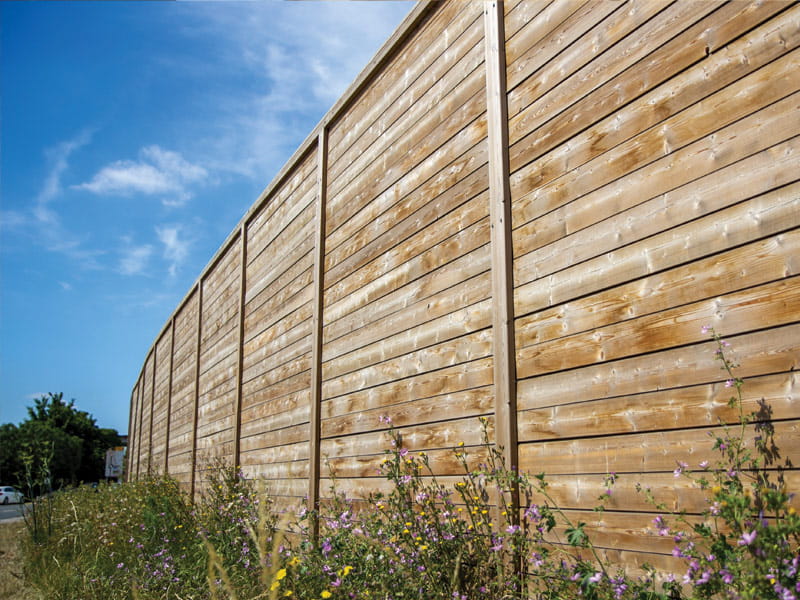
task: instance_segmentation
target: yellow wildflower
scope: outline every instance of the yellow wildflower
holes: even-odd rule
[[[321,594],[321,598],[326,599],[331,597],[332,595],[330,591],[326,590],[323,590]]]

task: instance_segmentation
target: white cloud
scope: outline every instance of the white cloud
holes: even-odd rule
[[[217,110],[210,119],[196,127],[202,141],[197,145],[205,150],[204,164],[219,170],[256,178],[266,184],[325,113],[342,94],[413,5],[405,2],[327,3],[266,3],[211,3],[199,6],[193,13],[193,28],[184,27],[183,33],[214,40],[219,47],[218,62],[204,66],[209,70],[235,73],[251,83],[235,96],[214,95],[210,89],[208,104]]]
[[[7,225],[11,227],[30,227],[35,233],[35,240],[50,251],[60,253],[77,262],[83,269],[99,269],[98,257],[105,253],[99,250],[89,250],[83,247],[83,240],[64,226],[59,213],[53,206],[60,198],[63,192],[61,180],[69,168],[69,162],[72,154],[90,142],[92,135],[92,131],[86,130],[69,140],[60,143],[46,150],[45,155],[49,167],[38,193],[34,198],[29,213],[12,211],[2,216],[10,215],[10,219]]]
[[[134,275],[142,273],[146,267],[153,250],[152,245],[147,244],[143,245],[126,247],[122,251],[122,256],[119,263],[119,272],[125,275]]]
[[[170,276],[175,276],[179,267],[180,267],[187,257],[190,244],[188,240],[182,239],[182,228],[179,224],[174,226],[168,226],[156,227],[157,236],[164,246],[164,257],[169,263],[169,272]]]
[[[73,187],[77,189],[83,189],[99,195],[129,195],[137,193],[162,196],[162,202],[169,206],[181,205],[191,198],[189,187],[206,179],[207,171],[202,167],[186,161],[179,153],[163,149],[155,144],[141,149],[139,161],[123,160],[114,162],[98,171],[90,181]]]
[[[58,281],[59,285],[61,286],[64,291],[72,291],[73,287],[70,283],[62,281]]]

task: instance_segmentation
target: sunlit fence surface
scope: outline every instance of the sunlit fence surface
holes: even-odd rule
[[[653,508],[634,486],[648,486],[661,501],[699,514],[707,506],[698,489],[673,474],[680,460],[698,464],[709,455],[721,422],[735,420],[726,379],[703,326],[709,325],[733,344],[747,382],[744,409],[772,420],[779,452],[771,468],[799,461],[798,366],[800,355],[800,50],[800,5],[788,2],[554,1],[492,3],[448,1],[419,4],[246,214],[164,326],[145,360],[131,397],[128,479],[167,472],[194,494],[204,489],[208,466],[221,460],[267,483],[278,507],[326,497],[334,472],[338,489],[357,499],[386,483],[379,475],[389,415],[408,449],[425,452],[432,469],[447,481],[463,471],[451,450],[462,441],[476,465],[482,461],[480,416],[511,467],[548,476],[550,494],[567,513],[586,523],[597,543],[623,563],[673,568],[672,541],[652,531]],[[619,476],[603,513],[590,512],[612,471]],[[783,473],[789,489],[797,489],[800,476],[793,466]]]

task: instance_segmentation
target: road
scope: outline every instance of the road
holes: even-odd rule
[[[11,504],[7,505],[0,505],[0,521],[4,521],[9,519],[18,518],[22,516],[22,509],[23,505],[19,504]]]

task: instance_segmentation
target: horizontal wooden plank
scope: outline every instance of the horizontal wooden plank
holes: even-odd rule
[[[395,430],[401,437],[401,444],[410,451],[418,452],[439,449],[453,450],[462,442],[468,451],[472,446],[479,446],[483,443],[482,431],[477,419],[456,419],[433,424],[416,425]],[[321,441],[321,455],[330,460],[336,458],[371,455],[382,455],[390,446],[390,440],[386,430],[378,430],[352,436],[325,438]],[[492,418],[488,417],[487,433],[491,439],[494,430]]]
[[[240,442],[247,445],[248,451],[271,447],[280,447],[290,444],[308,442],[310,435],[310,427],[307,422],[301,424],[279,429],[274,429],[267,432],[262,432],[255,435],[243,435]]]
[[[405,397],[401,396],[393,396],[394,403],[381,405],[370,409],[347,413],[323,419],[321,423],[321,436],[332,437],[367,432],[379,427],[380,417],[389,416],[396,428],[445,420],[457,415],[461,418],[475,418],[490,414],[493,409],[494,394],[492,386],[484,386],[421,399],[418,394],[409,394]],[[353,403],[352,396],[346,399]],[[333,407],[328,408],[333,411]]]
[[[442,229],[449,235],[477,221],[488,213],[488,203],[481,193],[487,189],[488,168],[484,163],[437,196],[431,198],[424,193],[415,192],[401,199],[388,210],[377,216],[335,249],[326,248],[326,279],[328,287],[377,258],[381,257],[399,244],[413,239],[418,248],[415,254],[407,255],[408,259],[442,240]],[[482,150],[476,147],[467,154],[477,156]],[[439,224],[438,220],[446,220],[449,225]],[[474,161],[473,165],[478,165],[478,161]]]
[[[483,335],[480,330],[486,330],[490,318],[488,300],[438,320],[428,327],[417,327],[400,338],[389,339],[361,350],[334,366],[339,372],[330,369],[327,380],[323,374],[323,398],[327,399],[357,390],[417,374],[423,364],[427,370],[433,370],[483,357],[491,352],[490,333]],[[327,364],[323,363],[323,373]]]
[[[538,19],[527,27],[543,35],[520,54],[520,44],[513,41],[507,45],[507,89],[511,90],[546,66],[555,70],[563,80],[593,58],[609,49],[615,43],[669,5],[669,0],[660,0],[639,4],[631,4],[597,1],[585,3],[555,27],[547,31],[549,24],[546,19]],[[569,2],[561,2],[559,8],[563,13],[575,7]],[[531,35],[527,32],[516,37],[525,39]]]
[[[266,484],[274,494],[274,489],[268,484],[275,480],[288,479],[307,479],[309,471],[309,464],[307,460],[303,461],[286,462],[269,464],[259,463],[250,464],[244,459],[242,466],[242,471],[248,479],[266,480]],[[251,454],[247,452],[247,458]]]
[[[738,408],[728,405],[734,391],[723,382],[712,383],[574,403],[566,402],[553,407],[523,411],[518,414],[518,435],[520,442],[525,442],[674,429],[716,425],[721,422],[734,423],[739,419]],[[764,413],[777,420],[800,417],[797,407],[800,398],[800,377],[793,373],[778,373],[748,379],[743,388],[744,399],[742,404],[743,414]]]
[[[516,320],[516,345],[518,349],[618,322],[635,318],[705,299],[710,298],[800,274],[800,263],[796,260],[800,253],[800,229],[744,245],[722,253],[594,294]]]
[[[510,180],[512,197],[518,198],[526,191],[547,183],[573,168],[581,165],[639,133],[674,115],[753,72],[761,69],[780,56],[795,49],[800,41],[798,17],[788,12],[778,16],[767,30],[758,29],[742,37],[724,51],[712,55],[588,128],[585,123],[568,113],[550,122],[546,131],[526,142],[526,152],[536,159],[513,173]],[[747,60],[732,60],[731,56],[747,56]]]
[[[489,242],[490,227],[489,218],[485,217],[446,238],[419,254],[415,253],[412,246],[403,245],[389,252],[380,260],[374,261],[326,289],[324,294],[325,302],[324,312],[325,322],[334,321],[386,295],[440,267],[480,248]]]
[[[325,323],[323,331],[323,343],[327,343],[368,324],[367,316],[373,321],[396,313],[405,307],[416,303],[484,272],[489,266],[490,260],[489,256],[490,248],[488,244],[477,250],[463,256],[414,280],[413,285],[405,285],[381,298],[379,302],[375,302],[355,310],[343,318]]]
[[[265,387],[260,387],[260,383],[258,379],[248,382],[242,384],[242,392],[243,398],[247,398],[248,403],[255,404],[267,401],[273,401],[286,395],[301,391],[308,390],[310,385],[310,371],[305,371],[280,382],[276,384]]]
[[[704,460],[712,460],[716,457],[712,447],[714,440],[713,436],[722,434],[722,428],[699,429],[649,432],[607,437],[526,443],[519,446],[520,468],[530,472],[544,472],[550,474],[587,474],[657,472],[672,472],[680,461],[695,465]],[[798,456],[800,440],[800,420],[774,422],[775,439],[782,456]],[[746,438],[751,448],[753,433],[752,428],[748,428]]]
[[[302,187],[271,214],[269,220],[264,221],[263,225],[258,231],[248,235],[247,278],[257,279],[256,274],[264,270],[264,266],[269,264],[271,256],[269,249],[275,244],[285,244],[288,240],[292,240],[296,243],[306,237],[304,232],[309,221],[313,216],[313,208],[316,192],[314,185],[316,179],[312,177],[305,181]]]
[[[563,0],[554,2],[529,3],[523,2],[518,3],[512,11],[508,13],[505,20],[506,29],[506,62],[509,67],[515,67],[515,63],[523,56],[533,48],[539,47],[544,39],[550,35],[572,15],[585,6],[594,6],[586,0]]]
[[[388,415],[397,403],[410,399],[416,400],[455,393],[492,384],[492,358],[479,358],[471,360],[465,360],[452,366],[446,366],[438,370],[432,370],[411,374],[409,377],[372,387],[365,386],[348,394],[331,399],[324,399],[320,408],[321,416],[323,420],[349,414],[359,414],[379,409],[385,410]],[[484,356],[491,354],[491,334],[488,329],[473,335],[475,341],[484,344]],[[428,358],[423,354],[419,358]]]
[[[307,397],[301,397],[302,404],[296,404],[292,409],[285,409],[279,412],[274,412],[275,408],[268,403],[261,404],[242,413],[242,421],[241,432],[242,438],[254,435],[268,435],[272,431],[292,426],[305,424],[308,430],[310,408]],[[265,409],[263,413],[258,409]]]
[[[343,199],[352,215],[345,221],[342,216],[344,209],[340,206],[326,204],[326,247],[335,248],[344,241],[395,203],[401,198],[413,193],[425,193],[428,198],[437,196],[483,164],[482,156],[485,151],[487,130],[485,113],[465,124],[458,134],[446,141],[436,151],[414,167],[389,188],[381,191],[367,186],[353,197]],[[467,152],[475,146],[480,146],[477,153]]]
[[[267,276],[257,281],[251,281],[248,277],[248,283],[246,293],[246,305],[245,314],[249,315],[267,301],[280,292],[313,266],[313,253],[309,250],[314,243],[310,237],[303,244],[308,243],[309,251],[305,251],[305,246],[292,248],[292,252],[280,253],[278,257],[273,257],[274,272],[270,272]],[[308,233],[310,234],[314,224],[310,224]]]
[[[275,464],[303,460],[308,461],[309,442],[302,442],[266,448],[262,448],[258,446],[258,440],[255,438],[249,438],[247,443],[242,443],[241,450],[241,466],[261,464]]]
[[[519,350],[517,354],[518,377],[527,377],[554,371],[574,368],[599,362],[616,360],[628,356],[659,351],[680,345],[702,341],[706,336],[700,332],[704,324],[712,322],[722,335],[730,335],[788,324],[796,321],[800,315],[800,278],[792,277],[719,297],[709,299],[610,325],[556,340],[545,342]]]
[[[265,397],[257,401],[253,395],[244,395],[242,399],[242,413],[244,417],[255,419],[265,419],[272,416],[277,416],[284,412],[291,413],[299,406],[308,405],[310,396],[309,389],[301,389],[295,392],[281,395],[277,395],[270,397],[264,394]]]
[[[754,114],[733,123],[596,190],[590,191],[566,181],[562,185],[560,181],[536,190],[514,205],[514,224],[519,225],[568,203],[580,197],[576,215],[570,215],[566,228],[567,232],[576,231],[641,202],[642,198],[651,198],[677,188],[707,174],[800,134],[800,125],[786,121],[785,115],[800,109],[800,93],[795,93]],[[725,147],[724,153],[718,150]]]
[[[373,489],[373,483],[380,483],[384,477],[381,470],[381,464],[389,458],[382,452],[383,448],[377,448],[370,454],[362,454],[353,456],[331,457],[325,457],[322,471],[323,475],[335,475],[337,482],[355,478],[363,489],[360,494],[355,492],[358,497],[364,497],[367,490]],[[430,468],[436,476],[451,476],[461,478],[464,473],[463,465],[452,449],[423,449],[428,459]],[[471,448],[465,456],[468,466],[472,470],[478,469],[480,464],[488,461],[488,452],[485,447]],[[320,486],[323,490],[323,479]]]
[[[797,227],[800,183],[794,183],[719,213],[702,218],[687,225],[669,230],[651,237],[642,243],[629,245],[563,270],[558,273],[520,286],[515,291],[515,313],[521,315],[564,302],[583,295],[640,278],[747,243]]]
[[[547,76],[541,72],[509,93],[509,139],[511,144],[510,159],[512,172],[536,157],[525,153],[524,146],[541,126],[561,112],[584,115],[584,127],[610,114],[615,110],[684,70],[735,39],[786,6],[775,3],[757,4],[705,2],[701,3],[675,3],[612,48],[578,70],[571,77],[561,78],[557,71],[565,67],[555,62],[553,75]]]
[[[387,167],[393,166],[383,154],[388,154],[396,159],[412,151],[419,141],[430,135],[442,135],[435,133],[436,128],[457,112],[473,112],[463,107],[482,87],[480,67],[484,59],[484,50],[482,44],[483,25],[481,19],[475,19],[451,45],[447,52],[448,62],[437,66],[443,72],[432,85],[420,93],[418,88],[429,85],[430,81],[418,80],[405,91],[405,96],[415,98],[407,108],[397,104],[389,104],[374,125],[351,146],[343,156],[352,157],[352,160],[340,160],[329,166],[328,177],[329,182],[328,193],[330,199],[346,191],[348,185],[361,176],[370,177],[370,164],[378,160]]]
[[[311,351],[311,342],[310,337],[306,332],[300,331],[303,335],[297,340],[292,343],[287,343],[281,346],[276,344],[276,352],[266,357],[246,370],[243,375],[243,380],[250,380],[268,371],[274,371],[282,368],[290,363],[301,365],[300,370],[304,370],[309,367],[311,359],[310,355]]]
[[[552,0],[544,0],[534,3],[525,2],[524,0],[506,0],[503,4],[505,23],[506,44],[510,47],[510,40],[516,33],[522,29],[542,11],[552,3]]]
[[[334,167],[340,158],[378,119],[388,106],[397,105],[401,110],[413,103],[414,97],[404,92],[418,79],[422,78],[425,85],[418,86],[420,94],[441,76],[443,66],[438,59],[447,49],[450,44],[477,16],[476,7],[457,3],[446,3],[421,24],[419,28],[397,54],[390,59],[385,67],[379,71],[369,85],[329,127],[329,167]]]
[[[471,147],[482,139],[479,117],[486,111],[485,93],[482,86],[484,73],[475,69],[464,84],[468,95],[461,106],[449,116],[445,117],[446,103],[431,101],[434,106],[429,113],[437,118],[430,117],[398,139],[388,138],[392,145],[376,154],[360,154],[366,164],[352,166],[355,175],[347,185],[338,186],[339,180],[334,180],[330,183],[327,204],[332,216],[342,210],[343,202],[349,207],[353,199],[363,211],[369,210],[368,204],[371,199],[380,197],[397,186],[411,190],[431,176],[437,167],[463,153],[463,149]],[[353,230],[348,221],[343,221],[339,229],[329,229],[332,250],[338,248],[338,239],[347,239]],[[481,43],[472,54],[482,60],[484,53]],[[458,95],[454,93],[449,98],[460,103]],[[371,220],[381,213],[370,211]],[[459,140],[460,147],[452,145],[452,140]],[[412,174],[411,184],[407,179]],[[400,195],[394,194],[395,201]],[[378,204],[378,210],[384,206]]]
[[[315,180],[317,164],[314,151],[309,153],[295,165],[291,172],[286,174],[281,185],[272,191],[271,195],[263,200],[257,211],[250,215],[247,228],[248,255],[253,259],[258,253],[258,248],[262,245],[260,241],[267,232],[262,232],[262,229],[269,229],[269,224],[274,221],[273,216],[289,199],[298,195],[302,196],[302,191]]]
[[[508,93],[510,158],[512,171],[520,165],[519,151],[515,146],[561,112],[585,111],[584,102],[606,86],[622,84],[639,76],[637,87],[629,97],[620,99],[618,104],[624,104],[647,89],[643,84],[657,85],[704,57],[709,31],[717,21],[701,19],[721,6],[721,2],[676,3],[633,31],[630,27],[633,23],[625,23],[628,35],[620,40],[614,35],[583,41],[574,45],[531,77],[519,83]],[[591,50],[593,42],[608,46],[597,56]],[[645,77],[641,77],[645,63],[650,67]]]
[[[245,317],[245,330],[248,341],[255,335],[266,330],[287,317],[298,316],[293,314],[304,309],[307,310],[307,306],[313,298],[313,275],[311,270],[306,270],[289,285],[262,304],[255,310]]]
[[[578,230],[577,226],[595,223],[612,213],[599,209],[594,196],[606,197],[601,188],[638,169],[635,178],[644,177],[654,185],[647,198],[665,192],[705,174],[702,169],[687,174],[677,181],[660,183],[659,176],[664,172],[682,168],[684,163],[706,153],[710,143],[726,145],[726,156],[716,168],[724,167],[763,149],[797,134],[797,129],[790,126],[784,133],[774,125],[778,115],[793,108],[785,106],[784,101],[796,107],[797,99],[791,100],[785,97],[800,86],[800,76],[796,75],[800,61],[800,50],[736,84],[722,93],[717,93],[662,123],[658,128],[651,128],[579,167],[573,167],[569,172],[523,197],[515,205],[515,226],[553,210],[574,199],[584,197],[578,206],[572,206],[566,219],[561,214],[556,218],[564,222],[561,226],[569,234]],[[757,140],[744,132],[751,127],[757,128],[764,138]],[[634,204],[618,202],[615,211]],[[617,184],[617,191],[627,191],[625,186]],[[541,246],[549,240],[545,239],[536,243]]]
[[[288,380],[297,375],[310,371],[310,353],[307,349],[307,352],[282,364],[274,367],[266,365],[267,369],[254,370],[252,377],[243,382],[243,390],[260,389],[267,388],[274,385]]]
[[[664,233],[691,221],[697,221],[682,230],[712,228],[716,218],[724,219],[746,210],[749,205],[742,205],[725,212],[717,212],[796,180],[798,176],[794,163],[800,146],[800,138],[793,139],[765,150],[674,190],[646,201],[577,232],[566,233],[566,221],[559,219],[564,211],[559,209],[545,220],[536,221],[519,229],[514,235],[515,249],[515,279],[520,282],[532,281],[654,235],[665,237]],[[549,243],[536,234],[528,232],[529,226],[540,230],[543,238],[559,238]]]
[[[444,290],[438,294],[424,299],[381,319],[376,319],[370,314],[365,314],[352,332],[324,344],[324,359],[328,362],[364,347],[387,339],[415,327],[425,324],[458,311],[462,306],[470,306],[491,296],[491,283],[489,273],[487,271]]]
[[[665,351],[522,380],[518,384],[518,409],[521,411],[558,405],[566,401],[573,402],[634,394],[724,380],[725,376],[715,358],[716,344],[711,341]],[[726,337],[736,352],[737,360],[741,365],[737,371],[739,377],[751,377],[794,370],[800,365],[800,325],[794,324],[758,332]]]
[[[198,385],[199,395],[202,397],[221,384],[230,380],[235,379],[238,360],[235,343],[231,343],[220,349],[218,355],[213,355],[209,360],[209,364],[205,364],[201,363],[201,370],[198,379]],[[211,362],[212,358],[215,362]]]
[[[231,288],[236,286],[233,281],[237,281],[242,268],[239,262],[241,254],[239,246],[241,241],[237,239],[220,257],[211,270],[208,272],[203,280],[203,291],[202,305],[204,312],[210,306],[215,304],[220,300],[219,295]]]

